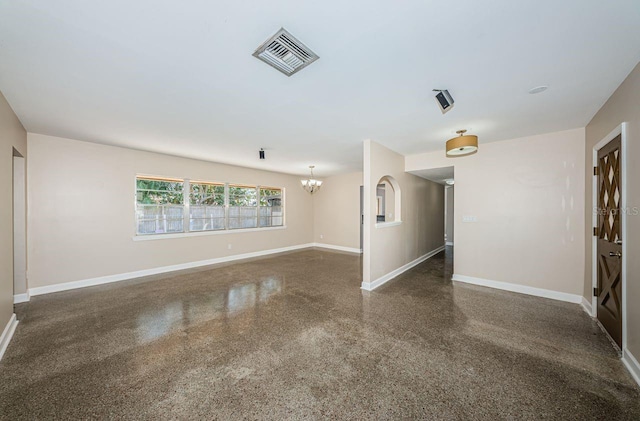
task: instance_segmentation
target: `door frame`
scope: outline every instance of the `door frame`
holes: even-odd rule
[[[454,186],[450,185],[445,185],[444,196],[444,213],[445,235],[445,246],[454,246],[454,238],[449,238],[447,230],[448,226],[448,220],[450,216],[452,219],[452,223],[451,225],[455,234],[455,218],[450,214],[451,212],[448,205],[449,197],[452,193],[451,192]],[[454,210],[455,208],[455,202],[454,204]]]
[[[621,136],[620,167],[622,186],[620,191],[621,195],[620,207],[621,211],[622,261],[621,269],[622,285],[622,357],[625,358],[625,351],[627,347],[627,271],[626,267],[627,245],[627,170],[626,172],[627,150],[628,122],[623,122],[594,146],[592,151],[593,167],[598,167],[598,151],[619,135]],[[591,233],[592,241],[592,288],[597,288],[598,284],[598,266],[597,243],[598,238]],[[592,176],[592,227],[598,227],[598,216],[596,210],[598,206],[598,177]],[[591,312],[592,317],[597,318],[597,297],[592,296],[591,304]]]
[[[12,297],[14,304],[26,302],[30,300],[27,277],[27,199],[26,190],[27,186],[26,173],[26,158],[17,150],[13,147],[12,166],[12,200],[11,204],[12,214],[12,251],[13,273],[12,279],[13,293]],[[25,292],[16,293],[16,284],[18,284]],[[20,187],[20,191],[15,189]]]
[[[364,252],[363,251],[364,241],[364,187],[362,184],[360,187],[359,185],[360,197],[360,253]]]

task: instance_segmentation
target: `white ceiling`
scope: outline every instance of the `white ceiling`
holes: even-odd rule
[[[437,150],[462,127],[479,136],[481,143],[584,126],[640,59],[640,2],[636,0],[538,0],[498,1],[352,0],[298,1],[162,0],[89,2],[81,0],[0,1],[0,88],[28,131],[304,175],[313,163],[319,176],[362,169],[362,140],[371,139],[404,154]],[[320,55],[320,60],[289,78],[251,56],[255,49],[282,26]],[[432,88],[449,89],[457,104],[448,114],[442,116],[433,98]],[[548,92],[530,96],[526,90],[539,85],[550,85]],[[266,149],[267,160],[258,161],[259,147]]]
[[[419,170],[408,172],[415,175],[440,184],[445,185],[447,180],[454,180],[454,166],[449,167],[435,168]]]

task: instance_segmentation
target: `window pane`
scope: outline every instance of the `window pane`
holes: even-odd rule
[[[257,228],[257,187],[230,185],[229,188],[229,229]]]
[[[166,204],[183,205],[183,183],[181,182],[168,181],[137,178],[137,202],[140,204]]]
[[[253,228],[257,228],[257,207],[243,207],[237,206],[233,207],[229,206],[229,229]]]
[[[224,206],[224,185],[218,184],[191,183],[190,201],[190,205],[201,205],[220,206]]]
[[[136,193],[137,199],[136,213],[137,229],[137,234],[152,234],[184,232],[184,228],[183,183],[178,181],[170,181],[151,179],[137,178],[136,183],[137,189]]]
[[[191,183],[190,200],[190,231],[225,230],[224,187],[222,184],[200,183]]]
[[[239,186],[229,185],[229,205],[232,206],[248,207],[249,206],[256,206],[257,196],[257,191],[256,187]]]
[[[150,205],[138,204],[136,213],[137,219],[137,234],[153,234],[168,233],[183,232],[183,207],[174,205]]]
[[[225,211],[224,206],[206,206],[190,205],[190,231],[222,230],[225,229]]]
[[[283,213],[281,204],[282,200],[282,194],[281,189],[269,188],[260,188],[260,227],[281,226],[283,225]]]

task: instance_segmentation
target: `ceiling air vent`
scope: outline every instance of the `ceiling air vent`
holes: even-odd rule
[[[252,55],[258,58],[288,76],[293,75],[319,58],[315,53],[283,28],[261,45]]]

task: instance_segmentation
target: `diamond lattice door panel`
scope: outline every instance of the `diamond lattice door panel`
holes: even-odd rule
[[[621,276],[622,258],[621,217],[621,174],[620,167],[621,137],[617,136],[598,152],[598,228],[597,251],[598,261],[597,316],[599,321],[618,345],[622,347],[622,280]]]

